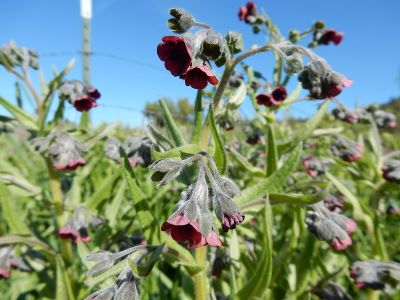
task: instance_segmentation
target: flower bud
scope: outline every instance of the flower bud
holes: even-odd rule
[[[294,53],[286,57],[284,68],[285,72],[289,75],[292,75],[298,73],[302,71],[304,67],[303,63],[303,59],[302,55],[297,53]]]
[[[223,52],[223,42],[222,37],[218,34],[214,32],[208,32],[205,38],[203,39],[201,47],[201,52],[200,50],[201,55],[210,60],[216,60],[220,57]]]
[[[315,22],[313,26],[314,29],[316,30],[320,30],[324,29],[325,25],[323,21],[319,20]]]
[[[312,177],[316,177],[325,174],[327,167],[327,163],[316,158],[312,156],[309,156],[303,159],[303,165],[308,175]]]
[[[343,160],[347,162],[354,162],[358,160],[362,157],[363,153],[363,147],[359,145],[358,145],[354,142],[347,139],[343,137],[339,137],[331,146],[331,150],[333,155],[340,157]]]
[[[300,38],[300,32],[297,30],[291,30],[289,34],[289,40],[293,43],[297,43]]]
[[[170,9],[170,14],[173,18],[169,19],[168,22],[168,27],[175,33],[181,34],[187,32],[191,27],[195,25],[195,21],[191,14],[185,10],[184,9],[176,8],[172,8],[174,9]]]
[[[232,31],[229,31],[225,37],[225,40],[227,44],[231,54],[236,54],[242,51],[243,49],[243,37],[241,33]]]
[[[97,99],[101,97],[101,95],[97,89],[91,86],[86,86],[83,82],[76,80],[65,80],[59,89],[59,96],[61,100],[66,100],[72,104],[76,110],[80,112],[87,111],[97,106]]]

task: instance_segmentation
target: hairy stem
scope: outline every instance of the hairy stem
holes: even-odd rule
[[[198,300],[207,300],[208,298],[207,278],[205,266],[206,265],[207,253],[207,247],[200,247],[195,250],[195,260],[197,264],[197,265],[202,266],[204,267],[202,271],[198,273],[194,276],[195,290],[195,299]]]

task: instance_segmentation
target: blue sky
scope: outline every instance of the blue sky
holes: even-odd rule
[[[180,7],[188,9],[200,21],[210,24],[215,30],[224,33],[230,30],[241,31],[244,35],[246,49],[255,43],[263,44],[263,35],[252,35],[250,27],[239,21],[237,16],[238,8],[247,1],[233,0],[150,0],[144,1],[122,0],[93,0],[92,52],[126,58],[130,61],[98,55],[92,56],[92,82],[102,93],[98,108],[93,110],[92,118],[96,124],[102,121],[119,121],[137,126],[144,124],[144,118],[140,112],[147,101],[154,101],[161,97],[179,98],[188,97],[194,102],[195,91],[185,86],[183,81],[170,75],[164,68],[156,53],[156,47],[162,36],[171,34],[166,25],[169,7]],[[400,93],[400,42],[398,32],[400,28],[400,1],[396,0],[344,0],[328,1],[314,0],[292,1],[270,0],[255,2],[258,7],[265,9],[284,35],[294,28],[304,30],[320,19],[329,27],[345,32],[344,41],[338,46],[319,47],[316,52],[328,61],[334,69],[354,80],[353,86],[342,93],[339,98],[349,106],[360,105],[376,102],[384,102]],[[2,0],[0,6],[0,45],[14,39],[19,45],[35,49],[43,54],[40,60],[42,68],[50,78],[52,63],[61,70],[71,58],[77,58],[77,63],[68,78],[81,78],[81,67],[80,56],[75,52],[81,49],[81,24],[79,0]],[[263,54],[249,60],[250,64],[270,78],[272,67],[271,54]],[[13,78],[1,69],[0,74],[0,95],[13,100]],[[317,102],[308,102],[296,107],[293,112],[296,116],[307,117],[313,112]],[[78,120],[80,114],[69,108],[68,115],[72,120]],[[248,115],[253,114],[248,100],[241,111]],[[215,69],[216,73],[221,73],[222,69]]]

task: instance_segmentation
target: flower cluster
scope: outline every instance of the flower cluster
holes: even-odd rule
[[[94,214],[88,209],[82,206],[77,206],[74,210],[71,216],[65,224],[60,228],[58,232],[58,236],[62,239],[71,239],[75,244],[79,241],[86,243],[91,241],[91,239],[88,233],[89,226],[96,228],[103,223],[102,219]]]
[[[175,33],[183,33],[183,36],[164,36],[157,47],[157,53],[159,57],[164,63],[165,68],[170,71],[173,76],[178,76],[185,81],[185,84],[196,89],[204,89],[208,84],[217,85],[219,81],[211,69],[210,61],[214,61],[219,66],[223,65],[230,54],[227,42],[220,34],[212,30],[208,25],[196,22],[188,12],[182,9],[171,9],[170,13],[174,18],[169,21],[170,27]],[[187,32],[194,26],[200,26],[206,28],[193,33]],[[227,39],[229,38],[231,44],[238,45],[237,37],[232,39],[232,35],[227,34]]]
[[[239,9],[239,11],[238,15],[239,19],[244,21],[249,24],[252,24],[256,22],[258,15],[255,3],[248,1],[245,6],[241,6]]]
[[[341,106],[332,110],[332,113],[336,120],[337,119],[343,121],[347,123],[352,124],[358,123],[359,119],[363,116],[361,116],[361,111],[356,109],[349,109],[343,106]]]
[[[391,285],[396,286],[400,281],[400,264],[395,262],[382,262],[374,260],[368,260],[366,261],[358,261],[354,263],[349,269],[350,275],[353,279],[356,287],[359,288],[384,289],[387,285]]]
[[[381,169],[383,178],[387,181],[400,184],[400,160],[389,159],[384,162],[384,163],[383,167]]]
[[[87,256],[87,261],[94,263],[94,265],[88,270],[88,276],[91,277],[99,275],[105,272],[111,268],[117,263],[125,261],[126,266],[119,275],[113,285],[93,293],[86,298],[86,300],[100,300],[107,299],[112,300],[139,299],[139,296],[137,286],[138,281],[132,273],[127,261],[129,257],[134,263],[138,263],[144,256],[151,252],[151,246],[140,245],[138,246],[132,247],[116,253],[112,253],[107,251],[97,251]]]
[[[333,155],[339,157],[344,161],[349,162],[354,162],[358,160],[362,157],[363,153],[363,147],[360,145],[341,136],[339,136],[336,141],[331,146],[331,150]]]
[[[43,154],[51,159],[54,168],[59,171],[71,171],[76,169],[81,166],[85,166],[86,162],[82,157],[83,153],[87,152],[87,146],[83,143],[73,138],[68,134],[64,132],[54,132],[45,137],[35,138],[32,142],[36,150]]]
[[[320,61],[316,61],[314,60],[304,67],[300,74],[298,78],[301,83],[303,88],[310,91],[309,97],[315,99],[323,99],[335,97],[339,95],[345,87],[349,87],[352,83],[352,81],[343,76],[338,74],[330,69]]]
[[[372,116],[376,123],[378,127],[383,128],[389,129],[396,128],[397,126],[396,116],[392,113],[386,112],[382,110],[375,110],[372,114]]]
[[[308,175],[312,177],[316,177],[325,174],[328,164],[328,162],[320,160],[313,156],[307,156],[307,157],[303,159],[303,165]]]
[[[0,48],[0,65],[2,65],[6,68],[12,68],[16,66],[20,67],[24,70],[27,71],[30,67],[34,69],[39,69],[38,54],[36,51],[22,47],[18,47],[14,41],[10,41],[10,42]]]
[[[97,106],[97,100],[102,96],[97,89],[91,86],[86,86],[83,82],[76,80],[67,80],[62,83],[59,89],[59,95],[60,99],[65,100],[72,104],[76,110],[80,112],[87,111]]]
[[[324,300],[352,300],[352,299],[346,292],[343,287],[333,282],[329,282],[322,286],[313,287],[312,292],[319,297],[319,299]]]
[[[331,212],[322,202],[312,205],[315,211],[310,211],[308,212],[305,220],[308,230],[318,238],[318,239],[323,240],[329,243],[330,247],[336,250],[343,250],[352,245],[351,235],[357,228],[356,223],[351,219],[341,214],[335,212]]]
[[[131,166],[134,167],[138,165],[146,167],[151,163],[151,148],[153,144],[150,139],[146,137],[142,138],[136,137],[132,137],[126,140],[122,146],[117,139],[109,137],[107,140],[104,150],[106,157],[116,162],[116,163],[120,163],[120,147],[124,150],[127,156]]]
[[[11,269],[18,269],[22,271],[28,271],[31,269],[30,268],[21,257],[19,257],[15,256],[12,246],[3,246],[5,247],[0,247],[0,279],[7,279],[9,278],[11,273]]]
[[[270,107],[271,106],[277,106],[281,104],[287,97],[287,93],[286,88],[282,86],[283,87],[278,87],[274,89],[270,95],[266,93],[262,93],[258,95],[257,96],[256,98],[257,104],[266,106]]]
[[[239,208],[231,199],[240,193],[240,191],[236,184],[229,178],[220,175],[214,161],[207,153],[202,152],[181,161],[169,159],[160,160],[150,166],[152,169],[165,174],[160,184],[165,184],[179,176],[185,167],[194,163],[197,165],[199,171],[197,181],[189,186],[187,190],[183,191],[180,199],[176,206],[175,211],[162,225],[161,230],[166,232],[175,240],[181,243],[187,241],[190,248],[197,248],[205,245],[218,246],[222,245],[209,208],[211,204],[218,219],[222,225],[222,228],[225,232],[234,228],[245,219]],[[207,183],[208,178],[209,186]]]

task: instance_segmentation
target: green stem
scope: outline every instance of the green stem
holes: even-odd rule
[[[48,170],[49,176],[49,183],[51,192],[53,199],[54,209],[56,217],[56,231],[64,225],[63,206],[63,196],[60,183],[58,174],[54,170],[52,164],[50,160],[46,158],[46,162]],[[67,240],[59,239],[60,245],[60,250],[63,258],[69,263],[73,261],[71,246]]]
[[[206,267],[207,253],[207,247],[200,247],[202,248],[197,248],[195,251],[195,258],[196,264],[203,267],[203,270],[195,275],[194,277],[195,289],[195,299],[198,300],[207,300],[208,298],[207,278],[205,265]]]
[[[373,290],[369,290],[368,293],[368,300],[379,300],[379,291]]]

